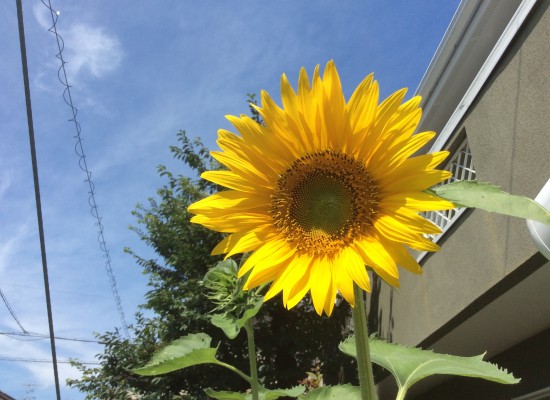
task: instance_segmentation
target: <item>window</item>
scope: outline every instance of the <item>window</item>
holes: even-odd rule
[[[476,179],[476,172],[473,163],[473,159],[467,139],[465,131],[462,130],[454,142],[455,145],[450,147],[451,157],[443,168],[453,173],[453,177],[442,183],[447,183],[464,180],[472,180]],[[463,213],[467,209],[463,208],[450,209],[452,210],[424,212],[421,215],[435,224],[443,231],[439,234],[427,235],[432,241],[437,242],[446,232],[451,226]],[[423,252],[416,257],[419,262],[427,253]]]

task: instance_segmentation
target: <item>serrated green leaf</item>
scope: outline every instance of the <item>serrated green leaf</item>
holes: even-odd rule
[[[306,395],[301,398],[304,400],[339,400],[343,399],[350,400],[361,400],[361,394],[360,387],[347,384],[346,385],[326,386],[317,388],[313,390]]]
[[[210,388],[207,388],[203,391],[210,397],[219,400],[247,400],[247,395],[242,393],[237,392],[225,391],[215,391]]]
[[[286,389],[274,389],[272,390],[261,387],[259,393],[259,400],[275,400],[281,397],[296,397],[303,393],[305,389],[303,386],[297,386],[292,388]],[[203,390],[208,396],[218,400],[252,400],[252,393],[242,393],[227,391],[220,391],[218,392],[208,388]]]
[[[238,319],[230,314],[216,314],[211,317],[211,322],[214,326],[218,327],[223,330],[226,335],[229,339],[234,339],[249,319],[253,318],[260,310],[263,303],[263,299],[259,299],[249,308],[244,312],[242,317]]]
[[[388,342],[370,337],[369,342],[372,362],[384,367],[394,376],[401,391],[405,391],[415,383],[426,377],[437,374],[455,375],[479,378],[503,384],[513,384],[521,381],[496,365],[483,360],[483,355],[471,357],[464,357],[435,353],[429,350],[424,350]],[[355,338],[351,336],[339,345],[340,350],[346,354],[356,357]]]
[[[238,334],[241,328],[237,325],[236,321],[237,320],[230,315],[219,314],[215,314],[210,317],[210,322],[215,326],[223,330],[226,336],[230,339],[234,339]]]
[[[150,376],[163,374],[191,366],[200,364],[211,363],[217,363],[216,354],[217,348],[210,348],[211,337],[203,333],[191,334],[176,340],[160,350],[156,351],[151,359],[144,367],[132,369],[132,372],[141,375]]]
[[[294,386],[296,387],[285,389],[268,389],[262,388],[259,394],[260,400],[275,400],[281,397],[286,397],[284,396],[292,397],[296,397],[300,395],[304,392],[305,388],[302,386]]]
[[[550,225],[550,212],[533,200],[522,196],[513,195],[503,191],[498,187],[491,184],[475,181],[460,181],[439,186],[433,188],[429,191],[441,197],[451,201],[460,207],[466,207],[477,208],[510,216],[533,220]]]

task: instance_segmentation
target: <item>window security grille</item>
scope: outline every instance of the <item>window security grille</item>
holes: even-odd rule
[[[476,172],[473,163],[473,158],[466,137],[464,133],[463,138],[447,163],[444,168],[454,174],[451,178],[442,184],[464,180],[475,180],[476,176]],[[440,228],[442,232],[439,234],[427,235],[433,242],[437,242],[446,232],[451,226],[462,214],[467,209],[463,208],[450,209],[452,210],[434,211],[421,213],[421,215],[432,222]],[[419,262],[427,253],[422,251],[417,258]]]

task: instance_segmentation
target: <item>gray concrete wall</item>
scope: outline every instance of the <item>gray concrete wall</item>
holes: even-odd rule
[[[465,130],[470,144],[478,180],[491,182],[512,193],[535,197],[550,176],[550,22],[549,1],[541,1],[528,19],[459,126],[457,132]],[[426,258],[423,263],[423,275],[417,276],[401,270],[401,288],[393,291],[383,284],[379,299],[380,327],[382,335],[404,344],[417,345],[443,326],[463,309],[534,255],[537,251],[529,235],[525,221],[475,210],[461,219],[451,233],[441,241],[442,250]]]

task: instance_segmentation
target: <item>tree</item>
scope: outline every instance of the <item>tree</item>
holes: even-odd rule
[[[209,387],[219,390],[244,391],[247,383],[216,366],[200,365],[160,377],[150,378],[134,375],[128,370],[145,364],[156,349],[186,334],[204,332],[213,337],[213,343],[221,343],[218,353],[221,360],[228,362],[247,372],[246,339],[242,334],[230,342],[221,331],[209,323],[209,312],[214,307],[208,300],[201,282],[208,269],[219,261],[221,257],[214,257],[209,254],[223,236],[191,223],[187,207],[194,202],[220,189],[215,185],[203,180],[174,175],[163,166],[158,166],[160,177],[167,179],[167,183],[157,191],[158,199],[150,199],[147,208],[139,204],[134,212],[140,226],[132,228],[142,240],[154,249],[160,259],[145,259],[127,249],[149,278],[150,289],[141,308],[154,314],[147,318],[138,312],[131,340],[121,337],[118,331],[96,335],[105,346],[103,353],[98,355],[100,366],[92,369],[78,362],[72,363],[83,373],[81,378],[68,381],[68,385],[86,393],[86,399],[125,399],[129,398],[156,399],[183,399],[185,393],[194,398],[207,398],[201,389]],[[324,363],[322,370],[326,384],[356,378],[351,359],[338,351],[338,343],[343,340],[348,323],[349,307],[346,302],[338,303],[331,318],[318,317],[308,299],[290,311],[284,309],[279,298],[264,304],[255,324],[256,342],[260,359],[260,373],[266,387],[288,387],[296,385],[312,367],[317,358]],[[179,145],[170,148],[173,155],[199,174],[207,170],[220,168],[200,140],[190,141],[185,132],[178,132]]]

